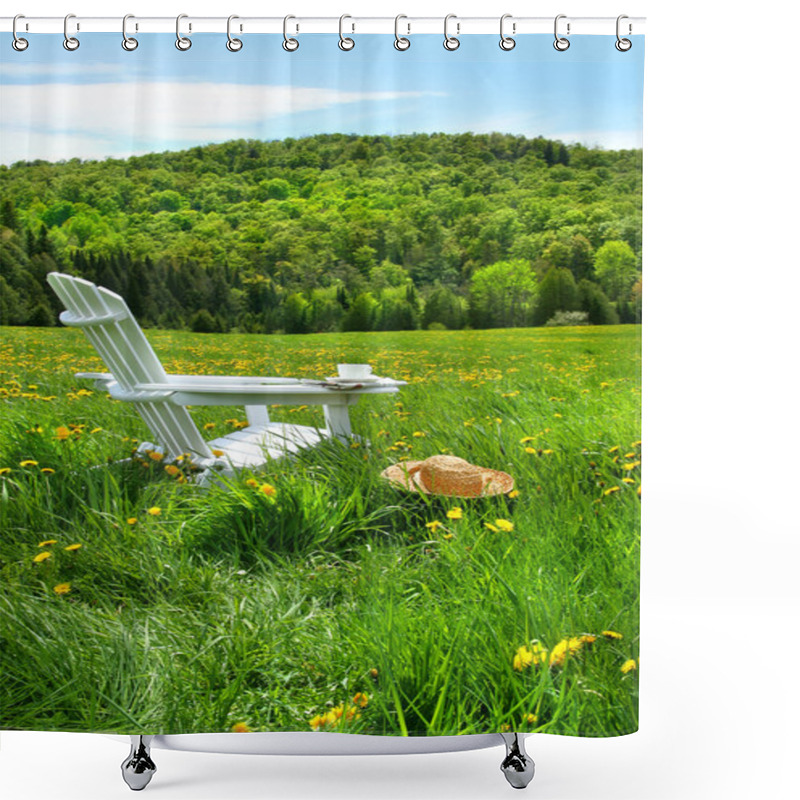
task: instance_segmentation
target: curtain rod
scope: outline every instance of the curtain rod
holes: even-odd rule
[[[571,17],[563,14],[558,22],[560,35],[569,34],[612,35],[616,33],[617,17]],[[555,17],[524,17],[506,16],[504,31],[506,35],[554,34]],[[455,15],[450,20],[448,32],[458,35],[500,33],[500,17],[459,17]],[[376,17],[346,16],[343,23],[344,33],[391,34],[395,33],[395,17]],[[122,32],[122,17],[84,17],[76,15],[68,20],[70,35],[85,33]],[[231,31],[240,34],[282,34],[284,30],[284,17],[242,17],[233,20]],[[289,19],[289,34],[318,33],[338,33],[340,24],[339,17],[313,17],[300,16]],[[444,34],[444,17],[401,16],[398,30],[400,35],[429,34]],[[228,17],[206,17],[187,15],[181,21],[181,31],[183,35],[194,33],[227,33]],[[127,34],[176,32],[176,17],[133,17],[128,20]],[[24,17],[17,21],[17,33],[64,33],[64,17]],[[644,34],[645,17],[627,17],[621,20],[621,36]],[[0,17],[0,31],[12,32],[13,17]]]

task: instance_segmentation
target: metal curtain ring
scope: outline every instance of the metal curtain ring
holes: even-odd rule
[[[237,52],[242,49],[243,43],[241,39],[232,37],[231,32],[231,22],[235,19],[239,19],[238,15],[232,15],[228,17],[227,26],[227,38],[226,47],[231,52]]]
[[[21,52],[27,49],[29,42],[24,38],[19,37],[17,34],[17,21],[26,17],[23,15],[19,14],[14,16],[12,24],[12,31],[13,37],[12,46],[16,51]]]
[[[398,51],[404,51],[409,49],[411,44],[410,39],[399,36],[399,23],[400,19],[407,19],[407,15],[398,15],[395,19],[395,24],[394,33],[395,37],[394,46]],[[410,34],[410,24],[408,24],[408,31]]]
[[[299,39],[289,37],[287,32],[288,26],[288,21],[291,19],[296,19],[296,17],[292,15],[288,15],[284,17],[283,28],[283,38],[284,40],[282,44],[283,49],[289,52],[295,52],[299,47]]]
[[[444,39],[443,46],[449,51],[456,51],[460,45],[460,40],[455,36],[449,36],[448,31],[448,26],[449,20],[457,18],[457,15],[453,14],[448,14],[444,20]],[[460,32],[460,23],[457,23],[456,28],[456,33]]]
[[[345,14],[340,17],[339,24],[339,40],[338,45],[341,50],[346,51],[352,50],[355,45],[354,39],[348,37],[344,37],[343,32],[343,24],[345,19],[352,19],[351,15]]]
[[[139,44],[137,39],[127,35],[127,21],[134,18],[134,15],[130,14],[126,14],[123,18],[122,25],[122,41],[121,45],[123,49],[130,52],[136,50]]]
[[[500,40],[499,45],[502,50],[507,51],[513,50],[516,45],[515,39],[509,36],[505,36],[504,31],[504,24],[506,19],[512,18],[512,14],[503,14],[500,19]],[[512,23],[512,33],[516,33],[516,27],[515,23]]]
[[[620,24],[621,20],[630,18],[626,15],[621,15],[617,18],[616,25],[616,39],[615,46],[618,51],[625,52],[631,49],[632,43],[629,39],[620,37]],[[632,32],[632,26],[629,22],[628,28],[629,28],[628,32],[629,36]]]
[[[66,14],[64,21],[64,37],[63,46],[66,50],[71,51],[77,50],[80,45],[80,43],[78,39],[69,35],[68,30],[68,21],[72,18],[76,18],[76,14]],[[76,30],[79,30],[79,26],[76,26]]]
[[[555,49],[561,52],[566,51],[570,45],[570,41],[566,38],[559,36],[558,27],[559,20],[568,18],[564,14],[560,14],[555,17],[554,26],[554,34],[555,38],[554,45]],[[570,24],[568,21],[567,26],[567,35],[570,35]]]
[[[177,49],[184,51],[188,50],[192,45],[191,40],[187,37],[182,36],[180,29],[180,23],[182,19],[188,18],[188,14],[179,14],[176,19],[176,41],[175,45]],[[191,24],[190,29],[191,31]]]

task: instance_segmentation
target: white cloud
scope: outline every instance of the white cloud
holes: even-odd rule
[[[124,156],[136,151],[152,151],[251,136],[270,138],[270,121],[302,112],[325,111],[344,104],[375,103],[423,96],[424,92],[374,92],[340,91],[323,88],[235,84],[154,81],[81,84],[0,85],[0,105],[2,111],[0,159],[3,163],[40,158],[55,160],[62,158],[101,158],[111,155]]]
[[[62,61],[57,63],[43,61],[39,62],[27,60],[17,62],[3,61],[3,81],[23,81],[26,87],[32,79],[62,82],[67,78],[100,75],[104,77],[118,76],[123,79],[128,73],[124,64],[108,62],[98,62],[88,63],[80,62],[66,63]]]

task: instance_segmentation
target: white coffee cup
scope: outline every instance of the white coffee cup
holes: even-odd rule
[[[372,373],[372,367],[368,364],[337,364],[337,372],[339,377],[351,380],[355,380],[364,379],[370,377]]]

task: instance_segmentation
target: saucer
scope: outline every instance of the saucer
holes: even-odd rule
[[[338,376],[334,376],[326,378],[327,381],[341,383],[357,383],[362,384],[379,382],[383,380],[380,376],[370,375],[364,377],[354,378]]]

